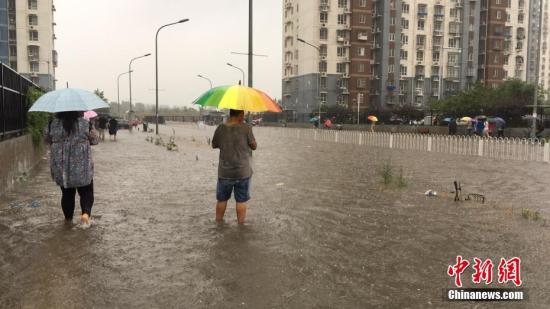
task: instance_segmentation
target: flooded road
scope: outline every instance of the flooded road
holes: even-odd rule
[[[60,191],[50,179],[47,164],[43,164],[28,181],[19,185],[0,200],[0,308],[448,308],[472,308],[472,303],[455,304],[443,301],[443,289],[451,287],[451,279],[445,272],[457,255],[482,258],[521,257],[524,283],[529,292],[529,300],[518,304],[476,303],[477,308],[546,308],[550,300],[549,226],[541,221],[533,222],[521,217],[521,207],[530,207],[547,213],[550,196],[546,188],[550,178],[547,164],[501,161],[379,149],[367,149],[354,146],[286,141],[257,133],[259,147],[254,156],[254,173],[247,225],[237,227],[234,204],[230,203],[223,226],[214,223],[215,190],[218,152],[211,149],[207,143],[213,129],[200,130],[191,126],[172,125],[180,151],[170,152],[145,140],[147,134],[121,132],[118,142],[105,142],[94,148],[96,202],[92,211],[93,226],[85,231],[77,225],[65,225],[59,204]],[[454,179],[462,180],[465,190],[488,195],[488,203],[453,203],[450,191]],[[379,172],[385,161],[402,170],[407,186],[400,189],[383,186]],[[435,189],[441,194],[436,198],[425,198],[425,189]]]

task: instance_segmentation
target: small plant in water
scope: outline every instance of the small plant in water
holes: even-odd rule
[[[523,218],[527,220],[531,220],[537,222],[542,221],[544,224],[546,220],[542,217],[539,211],[534,211],[530,209],[526,208],[523,208],[521,214]]]
[[[407,182],[404,177],[403,172],[403,168],[400,168],[399,173],[396,180],[396,184],[399,189],[407,187]]]
[[[393,176],[394,170],[394,169],[390,162],[387,162],[383,164],[379,171],[379,173],[382,179],[382,182],[384,185],[388,185],[392,183],[394,175]]]
[[[175,137],[173,136],[171,136],[169,141],[166,147],[168,151],[178,151],[178,147],[176,143],[175,142]]]
[[[154,144],[158,146],[165,146],[165,144],[161,137],[157,137],[155,140],[155,143]]]

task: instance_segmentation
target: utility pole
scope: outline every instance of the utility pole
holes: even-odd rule
[[[538,39],[538,43],[537,56],[535,72],[536,72],[534,95],[533,114],[532,132],[531,136],[536,139],[536,130],[538,114],[538,89],[539,85],[540,63],[540,54],[542,39],[543,14],[543,1],[539,0],[540,4],[538,17],[539,15]]]
[[[253,56],[254,58],[253,51],[253,0],[249,0],[249,38],[248,59],[248,87],[253,87]],[[244,79],[243,82],[244,84]]]

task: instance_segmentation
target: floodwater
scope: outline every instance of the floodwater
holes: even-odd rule
[[[550,302],[549,226],[543,220],[550,217],[548,164],[505,161],[414,152],[403,152],[338,144],[289,141],[267,137],[257,130],[258,148],[254,155],[254,173],[247,225],[237,226],[234,204],[229,205],[224,226],[214,223],[214,213],[217,153],[206,144],[213,128],[201,130],[192,126],[172,125],[180,151],[170,152],[145,140],[147,134],[121,132],[117,142],[105,142],[94,148],[96,175],[94,182],[96,198],[91,229],[81,229],[78,224],[65,225],[59,204],[60,191],[50,179],[47,164],[42,164],[32,176],[0,200],[0,308],[448,308],[546,308]],[[446,271],[457,255],[495,259],[522,257],[522,278],[530,299],[520,303],[451,303],[444,300],[444,289],[452,286]],[[385,162],[402,171],[407,185],[400,189],[381,185],[380,169]],[[465,193],[486,194],[487,203],[453,202],[452,183],[455,179],[462,182]],[[541,211],[543,219],[536,221],[523,219],[521,208]],[[438,197],[424,197],[426,189],[438,190]],[[469,272],[462,276],[467,286],[472,286]],[[167,127],[162,127],[163,133],[171,133]]]

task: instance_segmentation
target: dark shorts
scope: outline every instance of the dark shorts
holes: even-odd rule
[[[224,202],[229,200],[233,191],[235,195],[235,200],[239,203],[244,203],[250,200],[250,178],[242,179],[226,179],[218,178],[216,197],[219,202]]]

